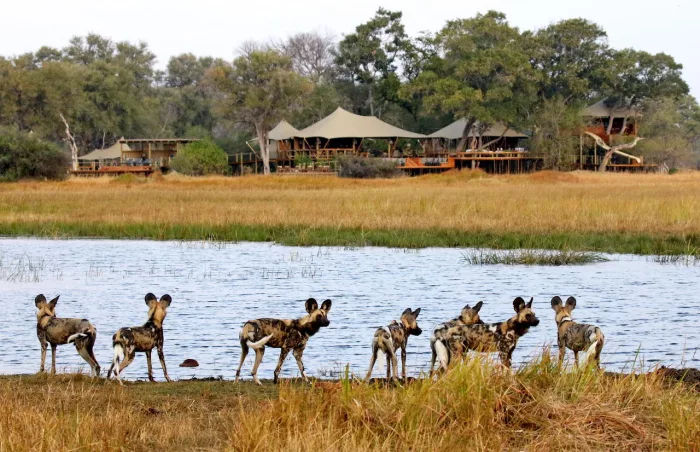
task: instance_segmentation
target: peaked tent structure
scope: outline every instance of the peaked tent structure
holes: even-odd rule
[[[640,111],[636,108],[618,107],[611,108],[606,104],[607,98],[599,101],[583,110],[582,116],[594,118],[607,118],[611,117],[616,118],[626,118],[635,117],[640,115]]]
[[[269,132],[268,136],[270,140],[279,141],[301,136],[300,131],[283,119],[271,130]]]
[[[307,138],[324,138],[328,139],[349,138],[412,138],[419,139],[426,138],[425,135],[408,131],[391,125],[373,116],[364,116],[353,114],[339,107],[335,111],[325,118],[300,131],[298,137]]]
[[[430,138],[440,138],[453,140],[462,138],[462,134],[467,122],[465,119],[460,119],[437,131],[429,135]],[[502,124],[499,123],[492,126],[480,135],[483,137],[499,137],[503,136],[505,138],[528,138],[528,136],[512,129],[508,129]],[[479,129],[477,123],[471,132],[470,131],[469,137],[479,136],[479,134],[475,134],[475,129]]]

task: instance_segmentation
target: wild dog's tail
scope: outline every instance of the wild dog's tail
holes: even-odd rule
[[[384,366],[390,352],[393,353],[394,349],[394,345],[391,336],[391,334],[387,327],[383,327],[380,334],[375,335],[374,339],[377,343],[378,348],[378,352],[382,354],[383,359],[379,359],[379,363],[378,368],[380,375],[384,373]]]
[[[450,355],[449,350],[443,339],[438,339],[434,344],[435,353],[437,358],[438,365],[438,369],[446,371],[449,365],[450,361]]]
[[[246,345],[251,348],[255,350],[260,349],[273,337],[273,335],[269,335],[264,337],[260,340],[256,342],[252,342],[250,339],[246,341]]]
[[[77,339],[85,337],[88,337],[88,334],[84,333],[77,333],[68,337],[67,342],[69,344],[75,342]]]
[[[604,344],[604,336],[601,329],[597,327],[591,327],[588,334],[588,338],[591,344],[586,351],[585,356],[585,363],[588,364],[592,358],[594,359],[598,365],[598,360]]]

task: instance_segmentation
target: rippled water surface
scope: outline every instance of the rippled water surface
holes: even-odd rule
[[[510,318],[514,296],[535,296],[534,309],[542,322],[520,341],[513,359],[518,363],[541,351],[542,345],[556,343],[556,329],[549,301],[553,295],[575,295],[579,302],[573,318],[601,326],[607,338],[602,360],[609,370],[628,369],[638,352],[646,364],[687,365],[700,368],[700,324],[699,267],[658,265],[642,257],[614,255],[611,262],[569,267],[509,266],[471,266],[464,263],[460,249],[429,249],[414,251],[379,248],[305,248],[256,243],[226,244],[136,241],[0,239],[0,308],[2,312],[0,374],[32,373],[39,369],[40,349],[36,334],[34,298],[39,292],[51,297],[62,295],[56,310],[59,317],[87,317],[98,329],[95,353],[104,369],[111,358],[111,335],[120,327],[144,324],[147,311],[143,298],[147,292],[172,294],[173,300],[165,325],[165,355],[171,378],[218,376],[232,377],[239,359],[238,330],[245,320],[261,317],[295,318],[303,315],[305,298],[332,299],[331,325],[310,339],[303,358],[310,374],[330,378],[347,363],[354,372],[364,375],[369,358],[371,340],[375,329],[399,317],[404,308],[423,308],[418,322],[425,332],[419,337],[410,337],[407,361],[411,375],[426,369],[430,358],[429,334],[437,323],[457,316],[462,306],[483,300],[482,319],[488,323]],[[72,346],[60,346],[56,365],[61,370],[86,368]],[[261,378],[271,378],[279,350],[268,348],[260,372]],[[145,357],[140,354],[126,371],[126,378],[145,378]],[[290,356],[284,365],[283,376],[298,376],[296,364]],[[199,360],[200,368],[178,368],[185,357]],[[163,379],[157,359],[153,368],[157,379]],[[251,360],[250,354],[243,373],[249,375]]]

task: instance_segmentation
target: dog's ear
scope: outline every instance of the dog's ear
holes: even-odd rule
[[[60,295],[58,296],[57,296],[53,299],[50,302],[49,300],[49,305],[53,308],[55,308],[59,299]]]
[[[416,310],[412,312],[412,313],[415,319],[416,318],[417,318],[421,311],[421,308],[417,308]]]
[[[152,304],[153,303],[157,301],[157,300],[156,296],[152,293],[148,293],[145,297],[145,304],[150,307]]]
[[[532,307],[533,302],[534,298],[535,297],[531,297],[530,301],[526,304],[526,308],[531,309]]]
[[[321,309],[325,311],[326,313],[330,311],[332,305],[332,301],[329,299],[327,299],[322,303],[321,308]]]
[[[566,302],[566,308],[569,313],[571,313],[576,306],[576,300],[573,296],[569,296]]]
[[[42,294],[40,294],[35,297],[35,305],[38,309],[42,303],[46,303],[46,299],[44,295]]]
[[[551,306],[554,311],[558,313],[560,309],[561,311],[562,305],[562,299],[558,296],[556,296],[551,299]]]
[[[317,301],[313,298],[309,298],[305,303],[305,307],[306,311],[310,314],[316,310],[317,308],[318,310],[318,305]]]
[[[513,300],[513,306],[516,313],[520,312],[520,310],[524,309],[526,305],[524,300],[522,297],[518,297]]]
[[[172,299],[170,295],[169,294],[165,294],[160,297],[160,302],[165,308],[169,307],[172,302]]]
[[[478,313],[482,307],[483,305],[483,301],[480,301],[474,306],[473,310]]]
[[[403,318],[403,316],[412,314],[412,310],[409,308],[408,308],[404,310],[401,315]]]

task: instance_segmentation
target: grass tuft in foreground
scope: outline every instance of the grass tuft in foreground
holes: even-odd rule
[[[566,250],[559,251],[537,250],[512,250],[504,251],[484,249],[477,249],[462,253],[463,259],[466,263],[473,265],[494,265],[498,264],[509,265],[532,265],[553,266],[576,265],[604,262],[609,260],[600,254],[590,252]]]
[[[480,450],[697,450],[700,446],[700,394],[683,383],[669,383],[658,373],[639,375],[610,375],[595,371],[561,372],[546,354],[512,374],[475,358],[455,368],[437,382],[418,380],[404,386],[386,388],[383,384],[364,385],[345,378],[339,382],[320,381],[311,386],[285,381],[279,386],[254,387],[250,382],[196,381],[159,384],[138,383],[124,386],[80,376],[0,377],[0,395],[5,402],[0,407],[0,449],[15,450],[144,450],[153,448],[175,450],[206,449],[259,450],[463,450],[471,447]]]

